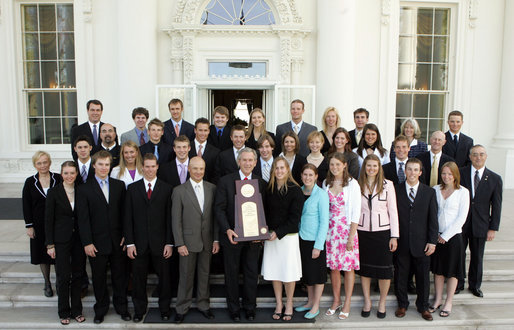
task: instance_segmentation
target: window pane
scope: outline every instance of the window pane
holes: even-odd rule
[[[433,60],[434,62],[438,62],[447,63],[448,61],[448,56],[447,52],[448,46],[448,37],[435,37],[434,40],[434,56]]]
[[[46,117],[51,116],[60,116],[59,92],[44,92],[44,103],[45,115]]]
[[[412,94],[408,94],[398,93],[396,97],[396,116],[399,117],[410,117],[411,115],[412,99]]]
[[[417,118],[416,119],[418,122],[421,132],[420,140],[427,142],[427,119],[423,119]]]
[[[211,0],[207,5],[204,10],[201,17],[200,23],[204,25],[266,25],[275,24],[275,21],[273,13],[267,3],[263,0],[248,0],[244,1],[236,0]]]
[[[415,34],[416,32],[415,25],[416,9],[414,8],[407,8],[405,7],[401,9],[400,16],[400,33],[401,35],[410,34]]]
[[[432,58],[432,37],[427,37],[419,36],[418,38],[417,36],[416,51],[416,56],[417,62],[431,62]]]
[[[413,77],[413,70],[414,66],[410,64],[399,64],[398,69],[398,89],[412,89]]]
[[[56,47],[56,37],[55,33],[42,33],[40,34],[41,44],[41,59],[44,60],[56,60],[57,58]]]
[[[417,21],[417,33],[420,34],[432,34],[433,30],[433,9],[429,8],[419,8],[418,10]]]
[[[448,35],[449,11],[448,9],[435,9],[435,17],[434,30],[434,34],[441,35]]]
[[[55,18],[55,5],[51,4],[53,5],[40,5],[39,8],[39,15],[40,31],[56,31]]]
[[[24,43],[25,51],[25,60],[38,60],[39,58],[39,46],[38,35],[35,33],[26,33],[24,34],[25,44]]]
[[[430,137],[432,133],[439,130],[442,131],[443,129],[443,119],[430,119],[429,122],[429,135]]]
[[[51,62],[41,62],[42,80],[42,88],[57,88],[57,62],[53,61]]]
[[[73,61],[59,61],[59,71],[60,87],[63,88],[74,88],[75,86],[75,62]]]
[[[27,102],[29,117],[43,116],[42,92],[30,92],[28,93],[27,94]]]
[[[57,118],[46,118],[45,121],[45,128],[46,144],[60,144],[62,143],[61,134],[61,119]]]
[[[39,66],[39,62],[25,62],[25,87],[28,88],[39,88],[40,86],[40,77]]]
[[[74,31],[73,5],[69,4],[58,4],[57,7],[57,30],[60,31]]]
[[[43,118],[30,118],[28,119],[29,129],[30,143],[33,144],[44,144]]]
[[[445,95],[443,94],[432,94],[434,95],[430,95],[430,117],[433,118],[443,118],[444,116],[445,102]]]
[[[61,95],[61,101],[62,115],[65,116],[77,116],[77,103],[76,92],[62,92]]]
[[[411,63],[415,61],[413,57],[412,50],[414,47],[414,40],[416,40],[412,37],[400,37],[399,40],[399,62],[409,62]]]
[[[435,64],[433,65],[432,78],[432,90],[446,90],[447,88],[447,65],[445,64]]]
[[[70,138],[70,134],[72,126],[77,124],[78,123],[77,118],[63,118],[62,123],[63,143],[71,143]]]
[[[38,30],[37,17],[37,5],[33,4],[35,5],[22,5],[23,19],[23,23],[24,21],[23,27],[25,31],[36,31]]]
[[[417,64],[416,67],[416,78],[415,89],[420,90],[428,90],[430,85],[430,69],[431,65],[429,64]]]
[[[426,118],[428,114],[428,94],[416,94],[415,93],[414,98],[413,116],[416,117]]]
[[[68,60],[73,59],[75,58],[74,49],[74,34],[72,33],[60,33],[58,34],[59,52],[59,59],[64,60]]]

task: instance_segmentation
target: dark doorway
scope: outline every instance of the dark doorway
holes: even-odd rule
[[[230,115],[229,122],[230,125],[241,124],[241,125],[248,126],[249,113],[255,108],[260,108],[264,110],[263,105],[263,100],[264,90],[211,90],[213,108],[221,105],[227,107],[229,110]]]

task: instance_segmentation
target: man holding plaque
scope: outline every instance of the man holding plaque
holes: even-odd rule
[[[247,320],[255,320],[255,314],[259,257],[262,245],[260,242],[250,241],[242,241],[236,242],[235,239],[243,239],[235,233],[235,195],[247,192],[236,192],[236,181],[258,179],[258,192],[255,192],[255,197],[261,199],[258,204],[262,205],[262,196],[265,191],[265,183],[260,177],[251,174],[257,162],[257,154],[252,148],[243,148],[239,153],[237,159],[240,170],[224,176],[218,181],[215,203],[215,214],[220,230],[220,244],[223,250],[225,273],[225,282],[227,298],[227,304],[231,318],[235,321],[240,321],[239,287],[238,283],[240,264],[242,267],[244,277],[242,298]]]

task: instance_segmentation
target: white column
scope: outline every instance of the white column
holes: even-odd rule
[[[317,65],[316,100],[319,118],[327,106],[335,106],[342,117],[342,125],[346,127],[353,127],[354,93],[354,67],[356,11],[356,0],[319,0],[317,4]]]

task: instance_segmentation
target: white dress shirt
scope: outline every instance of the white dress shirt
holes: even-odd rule
[[[78,158],[77,161],[79,169],[79,175],[81,175],[82,171],[83,165],[85,165],[85,169],[87,176],[89,173],[89,172],[91,161],[91,156],[88,161],[86,163],[82,163]]]
[[[246,177],[240,169],[239,171],[240,179],[243,180],[245,179],[245,177],[249,180],[253,179],[252,178],[252,173],[251,173],[247,176]]]
[[[303,124],[303,120],[301,121],[297,124],[294,123],[294,121],[291,121],[292,132],[293,131],[294,132],[295,130],[294,129],[296,125],[298,128],[298,133],[299,133]]]
[[[469,192],[466,188],[462,186],[457,190],[456,190],[446,199],[442,196],[440,184],[433,187],[436,192],[436,196],[438,204],[438,212],[439,234],[445,241],[449,241],[454,235],[461,233],[462,227],[466,221],[469,210],[470,199],[469,198]]]
[[[410,186],[410,184],[406,181],[405,180],[406,186],[406,191],[408,197],[410,193],[410,189],[413,188],[414,192],[414,199],[417,195],[417,191],[419,187],[419,179],[415,186]]]
[[[383,156],[379,152],[378,148],[375,148],[374,153],[380,160],[382,166],[390,162],[389,151],[386,149]],[[359,159],[359,168],[361,168],[364,160],[367,156],[367,152],[366,149],[363,149],[361,154],[358,154],[358,147],[357,147],[351,150],[359,156],[358,161]]]
[[[150,183],[151,185],[152,191],[152,193],[155,188],[155,184],[157,179],[157,177],[155,178],[151,181],[149,181],[145,178],[143,178],[145,187],[145,191],[148,192],[149,188],[148,184]]]
[[[194,140],[196,153],[198,155],[199,148],[200,144],[202,147],[202,156],[205,152],[205,148],[206,148],[207,141],[202,142],[204,143],[199,143],[196,139]]]
[[[236,161],[237,164],[237,160],[239,153],[239,151],[243,149],[244,148],[245,148],[244,144],[240,149],[235,149],[237,148],[233,147],[234,157]]]
[[[475,173],[477,170],[472,164],[471,169],[471,185],[472,195],[474,199],[475,193],[474,181]],[[485,166],[480,169],[478,169],[479,173],[479,179],[481,180],[482,177],[485,169]]]
[[[431,166],[433,165],[434,161],[434,157],[435,155],[438,162],[439,162],[441,158],[442,154],[442,151],[438,152],[440,153],[434,154],[431,149],[430,154],[430,158]]]
[[[271,170],[274,158],[272,157],[267,161],[266,161],[262,158],[260,158],[261,170],[262,178],[267,182],[269,181],[271,174]],[[264,178],[264,171],[263,169],[267,166],[268,166],[269,174],[268,178]]]
[[[396,166],[396,171],[397,175],[400,168],[400,162],[404,163],[403,164],[403,170],[405,174],[406,168],[406,163],[408,160],[408,158],[407,158],[404,160],[400,160],[397,158],[395,158]]]
[[[199,181],[201,182],[196,182],[191,179],[189,179],[189,181],[194,191],[201,210],[203,214],[204,208],[204,195],[203,180]]]

